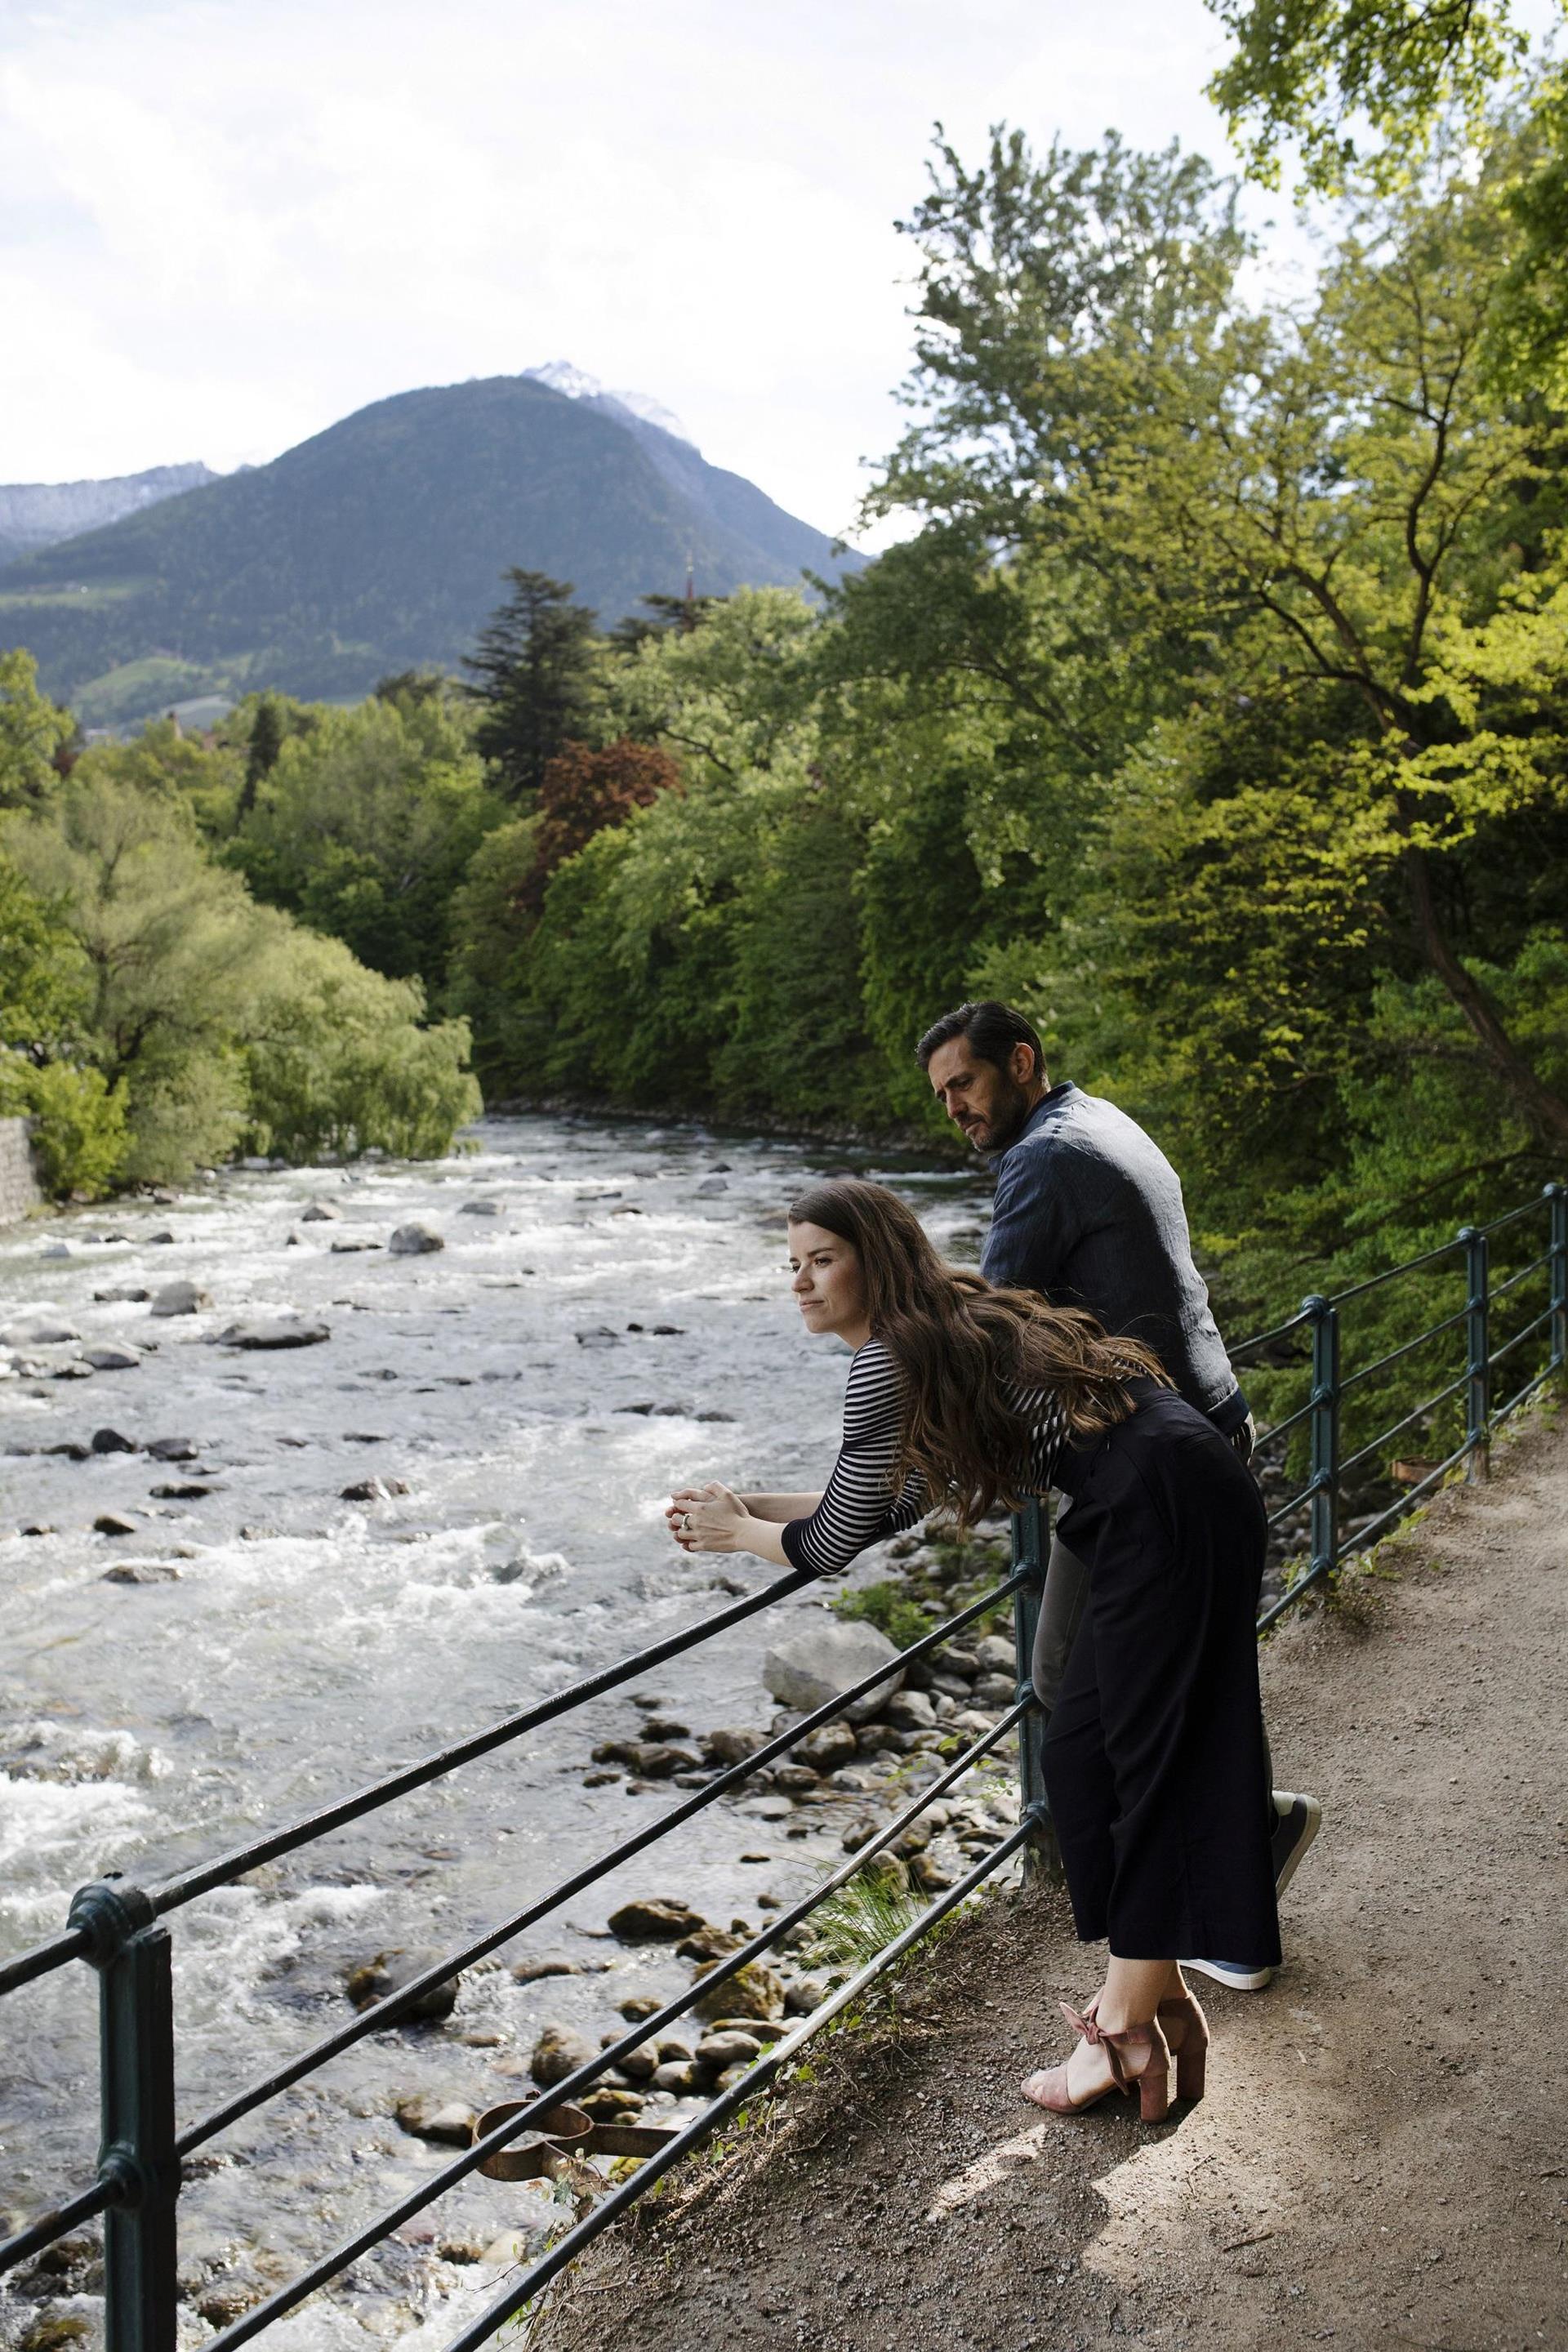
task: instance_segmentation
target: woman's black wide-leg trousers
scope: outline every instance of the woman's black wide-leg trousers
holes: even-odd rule
[[[1108,1939],[1112,1955],[1132,1958],[1212,1957],[1262,1967],[1280,1960],[1272,1869],[1255,1622],[1266,1544],[1265,1509],[1252,1475],[1205,1417],[1170,1392],[1142,1386],[1138,1412],[1078,1454],[1060,1538],[1089,1568],[1089,1596],[1046,1734],[1044,1761],[1047,1790],[1080,1939]]]

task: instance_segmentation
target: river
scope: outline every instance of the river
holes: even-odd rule
[[[879,1167],[870,1155],[680,1128],[529,1118],[482,1121],[469,1154],[432,1164],[222,1171],[174,1200],[78,1211],[0,1235],[0,1330],[57,1322],[79,1339],[0,1349],[35,1366],[0,1382],[0,1951],[22,1948],[61,1926],[71,1890],[110,1868],[151,1882],[382,1773],[688,1622],[775,1573],[746,1559],[684,1559],[668,1542],[660,1508],[672,1484],[701,1475],[784,1488],[819,1484],[833,1453],[846,1351],[804,1336],[788,1297],[780,1209],[801,1182],[830,1167],[888,1174],[956,1255],[973,1255],[984,1193],[971,1175]],[[387,1948],[458,1943],[647,1819],[668,1798],[583,1782],[589,1747],[642,1724],[630,1694],[621,1694],[174,1916],[180,2117],[185,2121],[346,2017],[345,1970]],[[545,2017],[605,2032],[628,1992],[671,1990],[688,1971],[605,1940],[605,1912],[627,1894],[678,1893],[716,1920],[796,1893],[841,1852],[828,1828],[786,1842],[764,1801],[739,1843],[735,1810],[719,1806],[502,1954],[567,1957],[585,1972],[521,1986],[501,1964],[469,1978],[452,2025],[373,2037],[220,2140],[181,2200],[186,2279],[278,2284],[449,2154],[397,2129],[393,2100],[426,2090],[481,2106],[523,2090],[531,2040]],[[79,1963],[3,2004],[0,2205],[18,2222],[92,2175],[96,2136],[94,1987]],[[406,2238],[273,2331],[289,2352],[331,2352],[377,2335],[442,2343],[471,2304],[479,2271],[437,2258],[441,2243],[489,2242],[537,2194],[470,2179]],[[758,1661],[777,1612],[667,1668],[652,1692],[694,1729],[770,1719]],[[328,1326],[321,1345],[256,1354],[212,1343],[237,1318],[289,1312]],[[99,1297],[184,1279],[211,1297],[199,1313],[155,1319],[146,1300]],[[123,1342],[145,1352],[136,1368],[68,1376],[82,1349]],[[108,1429],[138,1446],[77,1460],[39,1451]],[[438,1253],[391,1255],[387,1238],[413,1220],[442,1236]],[[0,2340],[18,2341],[37,2307],[0,2296]],[[374,1476],[408,1490],[368,1504],[342,1499],[343,1486]],[[139,1450],[163,1437],[190,1440],[195,1458],[171,1463]],[[187,2305],[182,2325],[192,2345],[211,2332]],[[106,1512],[133,1522],[121,1537],[93,1531]],[[97,2321],[90,2286],[62,2307]]]

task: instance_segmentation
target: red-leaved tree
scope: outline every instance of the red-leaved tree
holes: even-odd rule
[[[658,748],[623,738],[600,750],[571,740],[543,767],[539,793],[539,823],[533,867],[517,893],[517,903],[531,914],[538,912],[551,875],[559,865],[584,846],[595,835],[681,783],[676,761]]]

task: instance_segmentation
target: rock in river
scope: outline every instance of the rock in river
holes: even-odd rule
[[[212,1305],[211,1296],[192,1280],[178,1280],[163,1286],[153,1297],[150,1312],[155,1318],[166,1318],[196,1313]]]
[[[142,1360],[141,1353],[133,1348],[106,1343],[84,1350],[84,1360],[98,1372],[138,1368]]]
[[[216,1344],[250,1350],[298,1349],[323,1342],[331,1338],[330,1327],[321,1322],[312,1322],[291,1317],[245,1319],[231,1325],[216,1337]]]
[[[44,1316],[31,1318],[10,1325],[0,1330],[0,1345],[19,1349],[68,1344],[80,1339],[79,1331],[60,1318]]]
[[[444,1238],[426,1224],[416,1222],[398,1226],[391,1234],[387,1247],[393,1255],[417,1255],[439,1251],[445,1248]]]
[[[704,1757],[711,1763],[727,1767],[742,1761],[757,1752],[765,1743],[765,1736],[762,1731],[738,1727],[720,1727],[705,1735],[701,1742]],[[853,1752],[853,1737],[851,1733],[851,1752]]]
[[[759,1962],[752,1962],[700,1996],[694,2005],[697,2015],[710,2020],[768,2020],[777,2017],[783,2010],[784,1992],[782,1981],[773,1971]],[[696,1974],[704,1978],[715,1963],[700,1965]]]
[[[831,1722],[802,1739],[791,1752],[800,1763],[818,1773],[826,1773],[853,1763],[858,1752],[856,1735],[848,1726]]]
[[[397,1991],[441,1958],[437,1951],[395,1948],[379,1953],[374,1959],[353,1969],[347,1980],[348,1998],[360,2010]],[[461,1979],[459,1973],[425,1990],[404,2014],[405,2021],[443,2020],[453,2012]]]
[[[458,2100],[443,2100],[438,2095],[422,2094],[400,2099],[394,2109],[398,2124],[405,2132],[427,2140],[466,2147],[472,2143],[476,2110]]]
[[[148,1454],[156,1459],[166,1462],[195,1461],[200,1450],[194,1440],[182,1436],[168,1436],[153,1440],[145,1449]]]
[[[533,2080],[542,2088],[552,2087],[598,2055],[597,2046],[584,2033],[566,2024],[555,2022],[545,2024],[531,2055],[530,2069]]]
[[[302,1212],[300,1222],[307,1223],[340,1221],[341,1211],[330,1203],[319,1201],[312,1203]]]
[[[700,1930],[709,1924],[701,1915],[679,1899],[635,1898],[622,1905],[609,1916],[608,1925],[613,1934],[625,1942],[676,1942]]]
[[[115,1453],[134,1454],[138,1449],[135,1442],[111,1427],[102,1427],[95,1432],[90,1442],[90,1450],[95,1454],[104,1454]]]
[[[374,1477],[353,1483],[341,1490],[341,1498],[349,1501],[369,1502],[385,1500],[398,1495],[406,1495],[409,1490],[407,1482],[397,1478],[387,1479]]]
[[[868,1622],[824,1617],[821,1622],[784,1637],[763,1655],[763,1680],[781,1706],[811,1710],[831,1700],[898,1654],[893,1642]],[[863,1720],[880,1712],[889,1697],[901,1686],[902,1672],[890,1675],[871,1693],[843,1709],[847,1720]]]

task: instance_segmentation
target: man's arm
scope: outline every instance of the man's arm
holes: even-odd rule
[[[982,1274],[995,1286],[1034,1290],[1048,1297],[1059,1287],[1079,1226],[1068,1173],[1061,1154],[1023,1145],[1005,1156],[998,1177],[990,1231],[982,1257]]]

